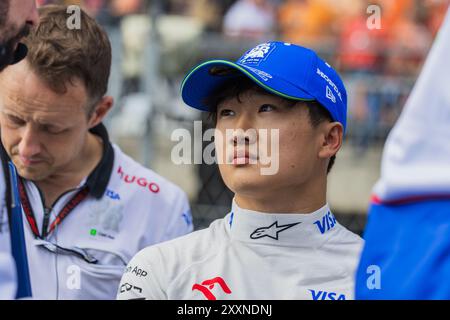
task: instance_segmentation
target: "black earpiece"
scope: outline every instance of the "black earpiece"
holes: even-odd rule
[[[19,62],[25,58],[28,52],[28,49],[25,44],[19,43],[15,52],[11,55],[7,45],[0,44],[0,70],[2,70],[8,66],[9,65],[15,64]]]
[[[28,52],[28,49],[26,45],[22,43],[19,43],[17,48],[14,54],[14,56],[13,60],[11,64],[15,64],[23,60],[26,56]]]
[[[7,60],[8,60],[7,47],[5,45],[1,44],[0,45],[0,70],[1,70],[8,65]]]

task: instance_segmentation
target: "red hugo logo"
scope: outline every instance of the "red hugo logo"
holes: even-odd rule
[[[122,180],[126,183],[130,184],[134,183],[142,187],[147,188],[152,192],[157,194],[160,190],[159,186],[156,183],[147,181],[147,179],[142,177],[131,176],[123,172],[123,170],[121,166],[120,165],[117,171],[117,172],[120,176],[121,180]]]
[[[217,300],[216,298],[211,291],[214,287],[216,283],[217,284],[221,287],[222,291],[226,293],[226,294],[230,294],[232,293],[228,286],[225,282],[221,277],[217,277],[212,279],[203,281],[201,284],[194,284],[192,287],[192,291],[197,290],[203,293],[207,300]]]

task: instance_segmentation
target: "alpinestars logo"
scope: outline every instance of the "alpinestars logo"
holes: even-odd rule
[[[267,227],[262,227],[255,230],[250,236],[251,239],[259,239],[264,237],[268,237],[274,239],[274,240],[278,240],[279,236],[279,232],[280,233],[292,227],[301,223],[301,222],[279,226],[277,221]]]

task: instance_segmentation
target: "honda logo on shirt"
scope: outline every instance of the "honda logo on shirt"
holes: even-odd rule
[[[194,284],[192,287],[192,291],[196,290],[201,292],[205,297],[208,300],[217,300],[215,295],[212,292],[212,291],[217,283],[218,284],[222,291],[227,294],[231,294],[232,293],[230,289],[222,277],[216,277],[215,278],[203,281],[201,284]]]

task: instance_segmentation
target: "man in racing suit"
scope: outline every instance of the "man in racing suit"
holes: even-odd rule
[[[225,183],[235,194],[231,211],[225,218],[214,221],[209,228],[141,251],[131,260],[122,279],[117,299],[280,299],[344,300],[353,298],[354,275],[363,241],[337,222],[326,200],[326,186],[327,174],[341,145],[346,123],[346,94],[344,86],[337,73],[311,50],[288,43],[270,42],[261,44],[249,51],[235,63],[222,60],[212,60],[194,68],[186,77],[182,85],[182,97],[189,106],[211,112],[216,123],[215,143],[220,172]],[[271,173],[262,169],[268,169],[264,151],[270,149],[278,162]],[[264,135],[271,130],[270,140]]]

